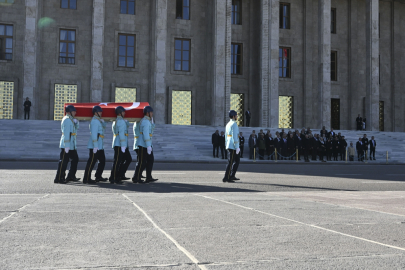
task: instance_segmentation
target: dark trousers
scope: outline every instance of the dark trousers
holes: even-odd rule
[[[240,157],[243,158],[244,149],[244,145],[240,145]]]
[[[67,179],[68,178],[74,178],[76,177],[77,167],[79,160],[76,150],[71,150],[67,153],[66,153],[64,148],[62,148],[60,154],[60,160],[59,160],[57,173],[55,179],[57,181],[64,181],[65,179],[65,171],[66,171],[69,160],[71,160],[71,163],[68,175]]]
[[[153,152],[149,155],[147,152],[147,148],[145,148],[141,146],[139,146],[138,153],[138,160],[133,178],[133,181],[141,181],[142,172],[146,169],[146,179],[148,179],[152,178],[152,175],[151,175],[153,167],[154,161],[154,157]]]
[[[372,156],[375,160],[375,148],[371,148],[370,146],[370,152],[369,156],[370,154],[370,160]]]
[[[217,145],[213,144],[213,157],[218,157],[219,147],[219,145]],[[215,153],[216,151],[216,155]]]
[[[358,153],[358,161],[363,161],[364,159],[363,155],[363,151],[361,150],[356,152]]]
[[[29,111],[24,111],[24,119],[29,119],[30,115],[30,111],[28,110]]]
[[[222,159],[225,159],[223,158],[227,159],[227,150],[225,149],[226,148],[221,146],[220,149],[221,147],[221,151]],[[225,153],[225,157],[224,155]]]
[[[121,176],[124,176],[128,168],[128,167],[132,160],[132,158],[128,148],[127,147],[124,153],[121,151],[121,147],[115,145],[114,150],[114,159],[111,171],[110,179],[109,177],[110,182],[120,181]]]
[[[264,159],[265,151],[265,149],[259,149],[259,159],[262,160]]]
[[[228,149],[229,152],[228,165],[227,165],[224,179],[228,180],[232,177],[235,177],[240,161],[240,155],[238,154],[236,154],[236,150]]]
[[[83,182],[87,182],[92,179],[91,178],[91,174],[94,167],[98,160],[98,165],[95,175],[95,179],[102,178],[102,174],[104,170],[105,166],[105,155],[104,150],[98,150],[96,154],[93,153],[93,149],[89,149],[89,158],[87,162],[83,180]]]
[[[249,159],[253,159],[254,157],[254,150],[255,148],[254,147],[250,147],[249,150]]]
[[[246,127],[249,127],[250,125],[250,118],[246,118]]]
[[[309,151],[311,150],[309,150],[305,148],[306,149],[303,149],[304,156],[304,160],[307,161],[309,161]]]

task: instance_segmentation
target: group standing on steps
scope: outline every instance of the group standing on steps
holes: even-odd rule
[[[88,143],[89,155],[83,179],[83,184],[94,184],[108,181],[112,184],[123,184],[123,180],[130,180],[125,175],[132,160],[129,148],[128,140],[130,123],[125,118],[125,108],[119,106],[115,108],[116,118],[112,125],[113,138],[112,147],[114,150],[114,158],[109,179],[102,177],[105,166],[104,139],[106,124],[102,117],[103,109],[99,106],[94,106],[92,110],[93,116],[89,126],[91,136]],[[147,105],[143,110],[144,116],[139,122],[135,122],[133,126],[134,140],[133,149],[137,154],[137,162],[135,172],[132,178],[133,183],[143,184],[158,181],[152,177],[154,159],[152,139],[155,126],[153,118],[153,108]],[[60,158],[54,183],[65,184],[71,181],[81,181],[76,176],[78,160],[76,140],[79,127],[79,121],[75,119],[76,109],[72,104],[65,107],[66,115],[61,122],[61,128],[62,134],[60,142]],[[227,125],[225,137],[226,143],[226,149],[229,153],[228,158],[228,163],[223,181],[232,183],[237,180],[236,175],[240,160],[239,131],[237,121],[238,116],[236,111],[232,110],[229,113],[230,120]],[[98,162],[94,180],[90,178],[94,167],[97,162]],[[69,161],[72,162],[67,177],[65,177],[65,172]],[[146,168],[146,177],[141,175]]]

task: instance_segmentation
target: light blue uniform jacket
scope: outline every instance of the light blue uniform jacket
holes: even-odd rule
[[[237,124],[236,121],[231,119],[226,126],[226,133],[225,131],[226,139],[226,149],[230,149],[237,150],[235,149],[239,148],[239,129]]]
[[[60,148],[70,148],[70,150],[75,150],[77,149],[76,142],[77,131],[79,127],[79,121],[75,124],[73,120],[75,119],[71,116],[67,115],[62,119],[61,124],[61,128],[62,134],[60,142]]]
[[[106,124],[105,122],[102,122],[100,118],[96,116],[94,116],[91,121],[89,127],[91,136],[89,139],[87,148],[90,149],[99,148],[97,149],[102,150],[104,149],[103,144]]]
[[[119,115],[113,123],[112,128],[112,129],[114,137],[113,139],[112,148],[116,146],[123,147],[128,147],[128,128],[129,124],[120,116]]]
[[[141,146],[145,148],[152,146],[152,140],[153,132],[156,124],[152,124],[151,121],[150,117],[146,116],[139,122],[139,136],[136,141],[136,145],[137,147]]]
[[[138,139],[140,135],[140,125],[141,121],[139,122],[134,122],[133,129],[134,139],[133,150],[139,149],[138,145],[137,144]]]

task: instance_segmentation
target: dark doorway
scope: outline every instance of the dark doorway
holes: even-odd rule
[[[331,128],[333,128],[335,130],[340,130],[340,99],[331,99]]]

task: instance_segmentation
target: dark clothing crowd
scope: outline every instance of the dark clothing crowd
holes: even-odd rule
[[[274,137],[268,129],[265,133],[262,129],[258,134],[253,130],[248,139],[249,155],[249,159],[270,160],[303,160],[307,162],[319,160],[323,162],[330,161],[354,161],[356,151],[358,161],[362,161],[368,158],[367,153],[370,160],[375,160],[376,141],[373,136],[369,141],[366,134],[361,139],[360,137],[354,148],[353,143],[348,144],[345,138],[341,133],[337,133],[332,129],[329,131],[324,128],[318,134],[314,134],[309,128],[298,131],[285,131],[284,129],[277,131]],[[225,143],[225,135],[216,131],[212,136],[213,152],[213,156],[218,158],[219,149],[221,149],[221,155],[223,159],[226,158]],[[244,145],[245,139],[241,132],[240,136],[241,157],[243,157]]]

